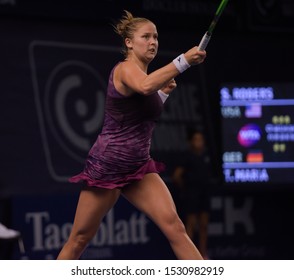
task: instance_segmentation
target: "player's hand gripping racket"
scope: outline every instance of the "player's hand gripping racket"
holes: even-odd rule
[[[215,14],[214,18],[209,27],[207,31],[204,35],[198,47],[199,50],[205,50],[208,44],[214,29],[220,17],[228,2],[228,0],[222,0]]]

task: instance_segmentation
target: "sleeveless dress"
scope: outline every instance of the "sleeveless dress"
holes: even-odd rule
[[[109,78],[106,99],[103,128],[96,141],[90,150],[87,157],[84,169],[81,173],[69,179],[70,182],[83,182],[88,186],[111,189],[116,188],[121,188],[143,178],[146,173],[159,173],[165,169],[164,164],[153,160],[150,156],[151,137],[156,123],[163,109],[163,104],[157,92],[153,94],[146,96],[136,93],[129,97],[125,97],[115,89],[113,81],[113,75],[116,65],[112,70]]]

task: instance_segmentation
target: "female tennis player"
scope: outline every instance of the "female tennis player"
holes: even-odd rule
[[[116,26],[115,31],[123,38],[123,52],[125,56],[124,60],[116,64],[110,74],[105,107],[105,112],[103,128],[96,141],[89,152],[84,169],[81,173],[71,178],[70,182],[84,182],[79,198],[72,230],[68,240],[58,255],[58,259],[79,259],[87,245],[96,233],[103,218],[116,202],[120,195],[124,196],[127,200],[144,213],[157,225],[169,241],[174,253],[178,259],[203,259],[198,250],[188,237],[184,226],[177,213],[174,203],[166,185],[158,174],[164,169],[164,165],[153,160],[149,155],[152,133],[155,123],[162,111],[164,101],[176,86],[175,77],[186,70],[192,65],[202,63],[206,56],[206,52],[194,47],[179,56],[165,66],[149,74],[147,70],[150,62],[155,58],[158,48],[158,34],[155,24],[146,18],[135,17],[127,10]]]

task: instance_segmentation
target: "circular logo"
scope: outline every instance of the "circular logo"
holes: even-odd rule
[[[102,125],[104,113],[104,105],[106,88],[106,84],[99,73],[92,66],[80,61],[67,61],[57,66],[50,75],[45,87],[44,103],[45,115],[46,120],[52,133],[64,151],[73,158],[79,161],[83,162],[86,154],[89,150],[96,137]]]
[[[239,143],[244,147],[250,147],[254,145],[261,140],[261,130],[259,126],[255,124],[247,124],[240,129],[237,138]]]

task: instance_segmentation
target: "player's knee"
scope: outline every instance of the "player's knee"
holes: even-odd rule
[[[167,235],[171,238],[177,236],[177,235],[182,234],[186,232],[185,227],[183,223],[179,217],[177,213],[170,213],[166,218],[165,223],[165,227]]]

